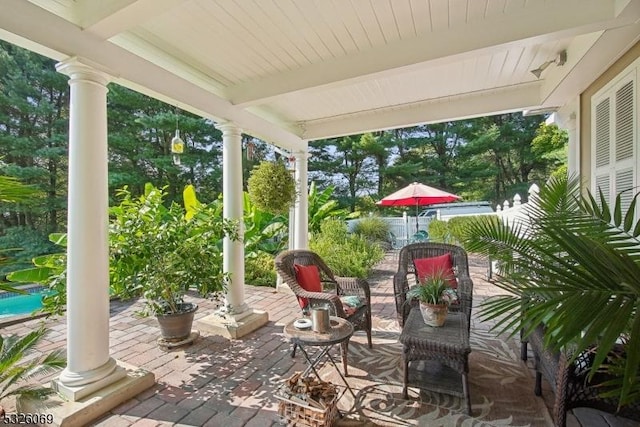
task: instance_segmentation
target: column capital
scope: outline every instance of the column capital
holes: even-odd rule
[[[215,128],[223,132],[223,135],[234,136],[241,136],[242,134],[242,129],[233,122],[221,122],[215,124]]]
[[[66,75],[71,78],[70,82],[76,80],[82,80],[99,84],[105,86],[112,80],[112,76],[107,72],[100,65],[79,57],[72,57],[56,64],[56,70],[61,73]]]

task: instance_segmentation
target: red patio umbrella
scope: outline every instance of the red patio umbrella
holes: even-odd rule
[[[383,206],[416,206],[416,218],[418,217],[419,206],[423,206],[433,204],[450,202],[461,199],[461,197],[420,183],[415,182],[381,199],[377,204]],[[418,222],[416,219],[416,228],[418,229]]]

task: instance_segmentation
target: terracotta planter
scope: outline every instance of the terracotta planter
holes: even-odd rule
[[[440,327],[444,325],[448,311],[448,308],[446,304],[436,304],[438,305],[424,303],[420,302],[420,310],[422,314],[425,324],[436,327]]]
[[[161,334],[163,339],[169,342],[177,342],[187,339],[190,335],[195,313],[199,307],[195,304],[189,303],[184,303],[182,306],[183,311],[175,314],[159,315],[156,316],[160,327]]]

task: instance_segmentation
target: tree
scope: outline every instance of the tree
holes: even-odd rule
[[[66,216],[68,102],[68,92],[67,77],[55,72],[54,61],[4,42],[0,42],[0,156],[3,161],[2,170],[6,175],[18,178],[25,184],[31,184],[42,191],[43,195],[36,203],[23,203],[11,205],[2,205],[2,227],[25,226],[41,230],[43,236],[58,229],[61,222]]]
[[[468,126],[467,121],[458,121],[424,125],[416,127],[414,133],[409,141],[410,146],[412,147],[411,154],[421,164],[420,181],[431,184],[443,190],[450,190],[454,188],[453,181],[455,177],[456,162],[460,147],[464,144]]]
[[[533,152],[532,143],[540,123],[544,118],[540,116],[524,116],[518,113],[511,113],[475,119],[471,123],[469,140],[460,148],[460,158],[459,179],[465,182],[475,182],[476,194],[485,193],[483,198],[498,202],[510,197],[516,193],[527,194],[527,190],[531,183],[537,181],[545,181],[548,176],[548,161],[541,157],[540,152]]]
[[[317,174],[312,174],[312,179],[317,180],[325,185],[334,184],[337,194],[342,196],[351,211],[355,211],[358,195],[373,191],[375,187],[375,163],[371,158],[371,150],[376,144],[371,134],[347,136],[331,140],[323,140],[315,141],[310,144],[311,158],[309,166],[309,171],[321,172]]]
[[[536,132],[536,135],[532,142],[532,152],[536,155],[548,162],[546,173],[552,176],[559,176],[567,174],[568,149],[568,135],[566,131],[558,128],[556,124],[548,124],[542,122]]]
[[[167,186],[167,201],[179,201],[184,187],[190,183],[197,187],[202,199],[207,202],[215,199],[221,190],[221,134],[210,121],[179,110],[159,101],[119,86],[112,85],[108,96],[109,108],[109,137],[110,173],[109,177],[110,193],[112,197],[117,189],[125,185],[135,194],[143,194],[145,182],[150,182],[159,187]],[[181,157],[181,166],[173,163],[170,146],[176,129],[179,129],[181,137],[186,143],[185,152]]]

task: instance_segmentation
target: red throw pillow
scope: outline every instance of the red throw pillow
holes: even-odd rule
[[[419,281],[423,280],[425,277],[430,276],[437,272],[441,271],[447,276],[450,286],[455,289],[457,288],[457,282],[453,268],[451,253],[448,253],[441,256],[426,258],[414,259],[413,261],[418,280]]]
[[[307,291],[312,292],[322,292],[322,285],[318,268],[314,265],[305,266],[305,265],[294,264],[294,267],[298,284]],[[304,309],[309,304],[308,298],[298,297],[299,305]]]

